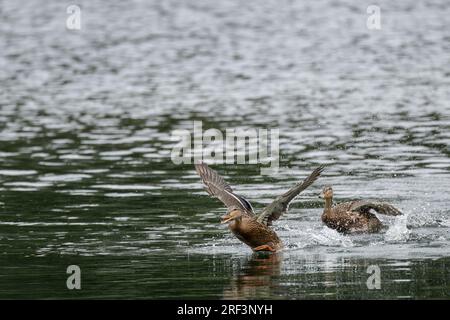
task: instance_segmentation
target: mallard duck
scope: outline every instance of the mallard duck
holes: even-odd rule
[[[371,210],[373,210],[378,213],[393,216],[402,215],[401,211],[388,203],[384,202],[369,200],[358,200],[337,204],[333,206],[333,190],[331,186],[325,186],[321,195],[325,201],[325,207],[321,219],[328,227],[343,233],[361,233],[366,232],[371,233],[380,231],[382,227],[382,223]]]
[[[282,214],[286,212],[291,201],[301,192],[313,183],[319,176],[323,169],[322,165],[316,169],[302,182],[297,184],[287,192],[278,197],[258,214],[255,213],[249,201],[233,192],[233,190],[217,172],[204,163],[200,163],[195,165],[196,170],[202,179],[208,193],[213,197],[217,198],[224,203],[228,210],[226,215],[222,217],[222,224],[228,224],[229,228],[237,238],[252,248],[253,251],[269,251],[274,252],[283,248],[282,242],[274,231],[270,227],[273,221],[277,220]]]

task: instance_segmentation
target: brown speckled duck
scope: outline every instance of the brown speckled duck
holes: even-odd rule
[[[283,213],[287,211],[289,204],[297,195],[313,183],[319,176],[323,169],[322,165],[316,169],[302,182],[297,184],[287,192],[278,197],[261,212],[260,214],[256,215],[250,203],[242,197],[234,193],[232,189],[216,171],[210,168],[205,163],[195,164],[196,171],[202,179],[208,193],[213,197],[217,198],[224,203],[228,210],[226,215],[222,217],[222,223],[228,223],[229,228],[237,238],[252,248],[253,251],[269,251],[274,252],[283,248],[282,242],[274,231],[270,227],[273,221],[277,220]]]
[[[378,213],[393,216],[401,215],[402,213],[395,207],[387,203],[378,201],[364,200],[358,200],[337,204],[333,206],[333,190],[331,186],[325,186],[321,195],[325,200],[325,206],[321,219],[328,227],[343,233],[361,233],[366,232],[371,233],[380,231],[382,227],[382,223],[371,210],[373,210]]]

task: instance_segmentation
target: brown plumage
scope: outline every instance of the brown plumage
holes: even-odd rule
[[[380,214],[382,214],[394,216],[402,214],[397,208],[385,202],[365,200],[359,200],[342,203],[332,206],[333,191],[331,186],[327,186],[323,189],[322,196],[325,200],[325,206],[321,219],[328,227],[343,233],[359,233],[366,232],[371,233],[380,231],[382,227],[382,223],[371,210],[373,210]]]
[[[271,228],[266,225],[262,224],[255,219],[255,217],[248,214],[242,214],[240,218],[229,221],[228,227],[237,238],[255,251],[277,251],[283,248],[283,244],[276,233]]]
[[[289,204],[297,195],[313,183],[320,175],[323,170],[322,166],[316,169],[302,182],[297,184],[287,192],[277,198],[270,204],[258,215],[255,214],[251,205],[246,199],[234,193],[232,189],[216,171],[210,168],[205,163],[195,164],[196,171],[202,179],[207,191],[210,195],[219,199],[227,206],[228,210],[227,214],[222,218],[222,223],[228,223],[229,228],[237,238],[249,246],[255,251],[275,251],[280,250],[283,246],[282,242],[274,231],[270,227],[273,221],[277,220],[283,213],[287,211]]]

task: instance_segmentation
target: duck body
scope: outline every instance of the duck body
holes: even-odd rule
[[[254,251],[277,251],[283,249],[283,243],[275,232],[275,231],[263,224],[259,222],[253,216],[243,215],[241,219],[236,219],[230,222],[228,225],[229,230],[241,241],[249,246]]]
[[[394,216],[403,214],[396,208],[388,203],[375,200],[357,200],[338,204],[333,206],[333,191],[331,186],[326,186],[322,192],[322,196],[325,200],[325,205],[321,220],[330,228],[342,233],[372,233],[379,232],[383,227],[382,223],[372,211],[374,211],[380,214]]]
[[[333,207],[329,211],[325,210],[324,211],[321,218],[324,223],[330,228],[342,233],[370,233],[379,232],[382,228],[382,223],[375,215],[368,210],[363,212],[358,211],[354,211],[351,209],[357,207],[359,201],[352,201],[339,204]]]

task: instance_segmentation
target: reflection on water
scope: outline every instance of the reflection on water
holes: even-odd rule
[[[243,266],[240,267],[236,275],[233,275],[230,286],[224,290],[223,299],[252,299],[271,298],[279,289],[279,283],[277,280],[281,273],[282,253],[268,254],[259,253],[261,254],[253,254],[249,260],[245,262]]]
[[[110,253],[102,256],[49,254],[44,258],[26,258],[9,255],[3,260],[0,276],[8,281],[2,280],[2,296],[10,298],[36,298],[37,296],[51,298],[152,298],[167,299],[175,297],[183,299],[201,298],[210,299],[365,299],[424,298],[449,298],[449,258],[429,259],[409,259],[363,258],[341,255],[335,259],[313,253],[284,253],[272,255],[227,255],[213,256],[197,255],[193,256],[177,254],[169,255],[148,253],[144,255],[123,256]],[[66,275],[65,268],[74,263],[79,263],[82,270],[82,291],[70,291],[65,288]],[[381,270],[381,288],[370,290],[366,283],[370,275],[367,271],[370,265],[378,265]]]
[[[65,30],[66,8],[60,1],[31,2],[2,1],[0,32],[0,159],[0,298],[240,298],[449,298],[450,212],[450,164],[450,69],[448,22],[450,3],[445,0],[382,2],[382,29],[376,32],[366,29],[366,9],[346,1],[253,1],[233,0],[219,3],[208,1],[135,1],[113,4],[107,1],[78,1],[82,9],[82,31],[76,32]],[[325,174],[291,205],[290,212],[274,225],[287,248],[280,255],[255,256],[218,222],[224,211],[220,203],[208,197],[191,165],[174,165],[170,160],[172,130],[191,128],[193,121],[203,121],[204,128],[280,128],[281,173],[275,177],[261,176],[257,165],[223,165],[215,168],[259,210],[321,163],[328,165]],[[357,198],[379,198],[387,200],[407,214],[403,217],[381,217],[388,228],[379,234],[344,236],[324,227],[320,221],[322,203],[317,197],[324,183],[333,185],[337,202]],[[82,269],[82,290],[77,292],[66,290],[66,268],[75,263]],[[382,286],[380,290],[367,290],[368,265],[380,266]]]

